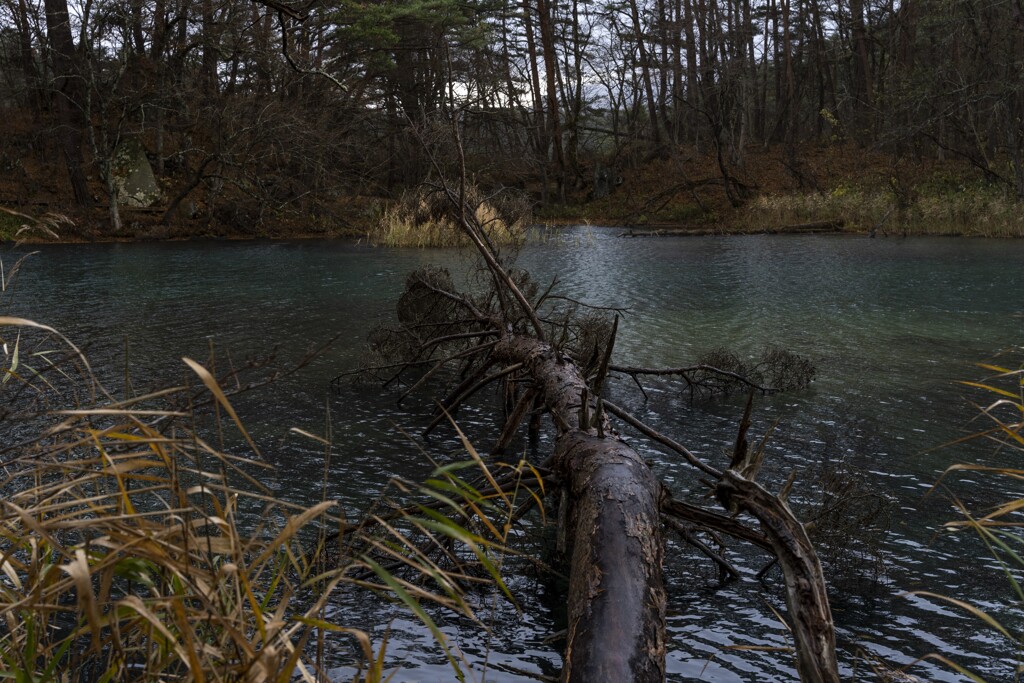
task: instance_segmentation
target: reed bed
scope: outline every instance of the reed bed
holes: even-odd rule
[[[845,230],[886,234],[982,236],[987,237],[1024,237],[1024,213],[1019,202],[987,188],[899,197],[890,192],[840,187],[828,193],[807,193],[760,196],[745,208],[739,222],[740,227],[756,231],[810,223],[842,221]]]
[[[467,442],[467,463],[439,468],[425,485],[397,482],[376,513],[350,521],[334,500],[305,507],[277,499],[260,481],[270,468],[241,421],[220,381],[200,363],[185,359],[194,381],[147,395],[117,400],[95,381],[85,356],[53,329],[20,318],[0,317],[0,427],[8,436],[0,451],[0,677],[21,681],[324,681],[324,658],[335,638],[355,639],[362,654],[355,681],[385,680],[385,647],[347,624],[325,621],[326,605],[342,590],[371,590],[398,600],[430,629],[457,676],[465,665],[424,608],[431,603],[476,619],[464,595],[477,584],[504,587],[498,570],[513,512],[531,490],[522,480],[523,467],[507,467],[500,488],[486,490],[492,474]],[[320,443],[329,457],[330,441],[300,430],[293,430]],[[426,549],[445,548],[443,563]]]
[[[401,199],[385,209],[374,227],[367,235],[367,240],[373,244],[390,247],[462,247],[471,245],[461,226],[461,218],[457,208],[444,193],[421,188],[404,194]],[[467,210],[493,245],[519,247],[525,242],[531,219],[531,206],[523,195],[506,190],[486,197],[476,186],[469,186],[466,193]]]

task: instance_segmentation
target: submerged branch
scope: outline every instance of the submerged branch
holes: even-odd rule
[[[607,400],[602,400],[603,405],[608,411],[648,437],[672,451],[681,455],[693,466],[710,475],[717,478],[721,476],[721,471],[705,463],[694,455],[691,451],[672,439],[654,430],[626,411]]]
[[[638,376],[676,376],[684,378],[688,383],[700,386],[707,384],[697,373],[706,373],[748,386],[765,394],[774,393],[780,391],[778,388],[763,386],[738,373],[701,364],[691,366],[670,368],[650,368],[613,365],[608,366],[610,371],[632,376],[635,380]]]

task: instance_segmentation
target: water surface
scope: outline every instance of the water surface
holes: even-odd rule
[[[563,294],[597,304],[628,308],[616,347],[616,361],[649,366],[686,364],[708,349],[724,346],[751,357],[769,343],[809,356],[820,370],[811,389],[759,399],[754,429],[758,435],[777,422],[764,478],[777,484],[796,469],[798,491],[810,488],[828,466],[842,460],[895,502],[882,584],[849,583],[833,590],[845,676],[871,679],[862,653],[899,665],[938,651],[996,680],[1008,680],[1016,663],[1012,646],[951,606],[903,593],[921,588],[973,600],[1018,627],[1022,613],[998,567],[975,539],[936,533],[955,511],[945,495],[924,496],[946,466],[962,459],[1005,465],[1008,457],[982,445],[932,450],[969,430],[973,409],[956,381],[984,376],[969,364],[989,359],[1024,340],[1024,241],[796,236],[619,239],[615,230],[593,229],[525,250],[520,261],[545,283],[557,276]],[[83,345],[110,385],[121,383],[126,345],[136,391],[181,379],[185,371],[179,357],[206,358],[211,347],[238,363],[276,348],[283,359],[297,359],[309,348],[339,335],[333,347],[295,374],[241,401],[242,413],[280,469],[270,486],[292,501],[321,499],[322,454],[317,445],[286,434],[293,425],[322,434],[328,412],[337,442],[326,492],[357,510],[393,475],[420,476],[428,466],[400,430],[423,427],[425,401],[395,408],[394,395],[358,385],[332,397],[328,380],[359,362],[369,328],[391,318],[392,304],[409,270],[434,262],[465,273],[469,257],[454,251],[379,250],[341,242],[305,242],[48,245],[31,258],[4,312],[51,324]],[[787,644],[786,632],[769,607],[782,605],[778,588],[764,592],[753,577],[765,560],[754,552],[734,557],[747,579],[721,588],[707,562],[672,541],[666,554],[670,588],[669,680],[760,681],[796,678]],[[481,596],[481,612],[494,628],[489,637],[450,617],[443,627],[476,664],[475,679],[494,681],[528,680],[527,673],[557,674],[560,644],[544,642],[560,626],[561,587],[548,577],[528,573],[511,580],[525,614]],[[733,440],[742,402],[738,397],[695,406],[668,384],[651,382],[648,403],[626,382],[611,387],[615,398],[707,459],[722,463]],[[402,681],[448,680],[452,677],[424,630],[401,613],[340,604],[335,607],[346,619],[392,635],[388,651]],[[700,489],[692,474],[674,459],[634,439],[677,494]],[[1014,492],[978,483],[954,490],[978,510]],[[462,414],[465,427],[482,439],[494,428],[483,405]],[[947,669],[925,663],[912,670],[927,680],[960,680]],[[350,646],[339,644],[335,663],[342,678]],[[455,452],[454,442],[441,437],[427,446],[439,452]],[[537,519],[523,533],[542,538]],[[794,506],[809,503],[794,493]]]

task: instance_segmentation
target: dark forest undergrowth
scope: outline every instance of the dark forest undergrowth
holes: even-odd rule
[[[655,153],[645,150],[619,152],[614,159],[580,158],[562,188],[533,175],[467,155],[467,164],[482,196],[505,192],[531,207],[535,222],[546,225],[579,224],[621,226],[637,234],[721,234],[771,232],[845,232],[875,235],[955,235],[1005,237],[1024,237],[1024,215],[1006,186],[986,182],[971,164],[930,154],[871,150],[847,141],[798,145],[750,145],[739,154],[719,156],[714,148],[680,145]],[[190,188],[196,175],[182,152],[169,151],[159,163],[142,141],[157,172],[162,198],[147,208],[121,207],[121,229],[112,228],[99,174],[88,176],[95,203],[92,208],[77,207],[64,165],[39,137],[27,113],[7,117],[11,134],[0,145],[0,206],[34,216],[52,212],[72,219],[56,237],[39,232],[27,236],[30,241],[118,241],[214,238],[355,238],[391,244],[390,240],[375,239],[385,219],[406,192],[431,193],[430,175],[421,186],[398,184],[372,192],[327,183],[319,188],[286,183],[287,168],[271,169],[262,192],[254,192],[246,183],[208,177]],[[0,214],[0,240],[14,240],[23,222],[20,217]]]

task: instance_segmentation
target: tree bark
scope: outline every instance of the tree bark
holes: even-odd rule
[[[71,32],[67,0],[45,0],[45,7],[47,31],[53,59],[55,78],[55,89],[54,98],[61,130],[60,135],[61,147],[76,203],[87,207],[93,205],[85,173],[82,146],[81,96],[81,84],[77,70],[75,47]]]
[[[665,676],[665,609],[666,599],[662,566],[664,549],[658,506],[659,485],[650,469],[633,449],[614,436],[602,438],[576,429],[559,438],[556,453],[556,471],[562,472],[569,486],[570,501],[569,530],[572,540],[567,639],[562,680],[573,682],[622,681],[663,681]]]
[[[612,432],[606,417],[590,399],[591,392],[578,367],[548,344],[527,336],[509,335],[495,347],[495,357],[508,362],[522,363],[537,386],[558,428],[553,466],[567,484],[569,494],[568,537],[571,549],[567,644],[565,648],[563,680],[572,683],[615,681],[657,682],[665,679],[665,590],[663,572],[663,541],[659,509],[660,485],[642,458]]]

